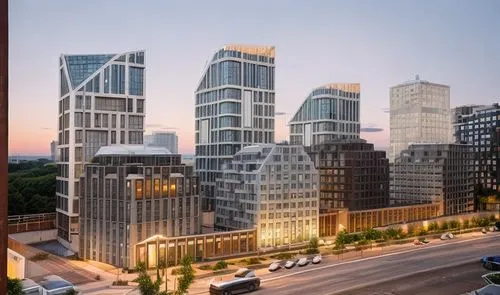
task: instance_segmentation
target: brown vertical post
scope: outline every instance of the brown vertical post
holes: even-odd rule
[[[7,294],[7,254],[8,232],[8,147],[8,0],[0,0],[0,294]]]

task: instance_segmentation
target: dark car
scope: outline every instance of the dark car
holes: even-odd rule
[[[212,283],[210,286],[209,293],[215,295],[226,295],[237,294],[254,291],[260,287],[260,278],[256,277],[254,271],[246,269],[241,269],[235,274],[235,278],[233,280],[224,282],[216,283]]]
[[[500,270],[500,255],[496,255],[498,256],[484,256],[481,258],[481,262],[484,268],[491,270]]]

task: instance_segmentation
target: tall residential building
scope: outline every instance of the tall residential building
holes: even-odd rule
[[[257,229],[257,247],[274,247],[307,240],[318,235],[319,198],[318,193],[319,180],[318,173],[309,157],[302,146],[295,146],[267,144],[246,147],[239,151],[217,180],[216,201],[216,225],[221,228],[228,229]]]
[[[470,112],[456,117],[454,122],[455,138],[457,142],[467,143],[473,145],[474,163],[474,182],[478,187],[500,191],[500,162],[500,105],[497,103],[490,106],[477,107]]]
[[[59,60],[60,88],[58,119],[58,158],[56,162],[58,170],[56,181],[58,241],[75,251],[79,250],[78,243],[79,225],[78,221],[79,211],[78,199],[80,195],[78,182],[85,163],[91,160],[100,147],[115,144],[142,144],[143,140],[145,104],[144,87],[145,63],[143,51],[116,54],[88,55],[62,55]]]
[[[50,147],[51,155],[50,160],[55,162],[56,161],[57,149],[57,145],[58,145],[57,141],[53,141],[50,143]]]
[[[394,164],[394,177],[393,194],[396,204],[410,204],[442,202],[445,215],[450,215],[463,213],[473,211],[474,200],[473,193],[473,159],[472,148],[470,145],[458,144],[411,144],[407,150],[402,151]]]
[[[338,209],[347,208],[352,211],[382,208],[389,206],[389,165],[385,151],[374,150],[374,145],[362,139],[343,139],[312,146],[307,149],[310,156],[320,174],[320,208],[321,212],[327,212],[333,209]]]
[[[407,149],[410,143],[452,143],[452,129],[450,103],[450,87],[421,80],[420,81],[418,74],[415,80],[404,83],[390,88],[390,144],[389,161],[393,163],[402,150]]]
[[[151,134],[144,134],[144,144],[148,146],[163,147],[167,148],[171,153],[176,154],[178,153],[178,135],[174,132],[170,132],[156,131]]]
[[[200,178],[204,210],[214,210],[215,200],[215,187],[216,179],[222,170],[225,164],[229,164],[234,154],[246,146],[258,143],[273,143],[275,138],[274,127],[275,99],[275,47],[241,45],[227,45],[216,52],[207,64],[195,94],[195,165]]]
[[[331,140],[340,139],[359,138],[360,132],[360,84],[335,84],[331,83],[314,89],[305,100],[295,114],[289,123],[290,127],[290,144],[309,146],[323,143]]]
[[[201,230],[200,219],[201,203],[198,190],[198,178],[194,175],[192,167],[181,164],[181,156],[170,152],[163,147],[147,147],[140,145],[116,145],[101,147],[91,162],[85,165],[85,169],[80,181],[80,245],[79,255],[83,258],[102,262],[122,267],[132,267],[136,265],[134,249],[135,245],[155,235],[161,235],[165,237],[173,237],[199,234]]]

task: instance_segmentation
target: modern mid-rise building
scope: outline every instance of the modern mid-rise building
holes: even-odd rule
[[[339,139],[307,148],[308,153],[320,175],[320,209],[322,213],[327,212],[333,209],[341,209],[346,208],[351,211],[383,208],[389,206],[389,165],[385,151],[379,151],[374,149],[374,145],[362,139]]]
[[[55,162],[56,161],[57,149],[57,145],[58,145],[57,141],[53,141],[50,143],[50,147],[51,155],[50,160]]]
[[[500,190],[500,161],[500,108],[499,103],[488,106],[476,107],[468,113],[457,116],[454,121],[455,139],[458,143],[466,143],[472,145],[474,156],[474,183],[481,188],[490,189],[498,191]]]
[[[314,89],[307,97],[295,114],[289,123],[290,127],[290,144],[308,146],[320,144],[331,140],[342,139],[359,138],[360,134],[360,84],[336,84],[332,83]]]
[[[412,204],[442,202],[445,215],[452,215],[474,211],[473,180],[473,155],[471,146],[464,144],[411,144],[407,150],[402,151],[394,164],[394,182],[392,195],[396,204]]]
[[[266,144],[245,147],[236,154],[231,163],[223,170],[222,177],[217,179],[216,202],[216,225],[220,228],[231,230],[238,229],[257,229],[257,247],[264,247],[279,246],[308,240],[318,236],[319,201],[318,190],[319,183],[317,170],[302,146]]]
[[[195,166],[200,178],[204,210],[214,210],[215,200],[215,188],[216,180],[225,164],[229,164],[234,154],[246,146],[258,143],[274,143],[275,83],[275,47],[270,47],[243,45],[227,45],[216,52],[207,64],[195,94]]]
[[[163,147],[167,148],[171,153],[178,154],[178,135],[174,132],[170,132],[156,131],[151,134],[144,134],[144,144],[148,146]]]
[[[91,162],[85,165],[84,173],[80,180],[80,234],[79,253],[80,257],[123,267],[132,267],[136,265],[134,246],[156,235],[164,237],[173,237],[194,235],[201,232],[200,218],[201,202],[199,195],[198,179],[193,172],[193,167],[181,164],[181,155],[172,154],[163,147],[147,147],[140,145],[114,145],[100,148]]]
[[[488,107],[484,105],[462,105],[464,106],[459,106],[454,108],[453,107],[451,111],[452,115],[452,122],[455,128],[456,124],[459,120],[461,117],[473,114],[476,110],[486,107]],[[457,129],[454,130],[454,135],[456,136]]]
[[[452,143],[452,127],[450,103],[450,87],[445,85],[437,84],[426,81],[420,80],[417,74],[416,79],[390,88],[390,142],[389,161],[393,163],[402,150],[407,149],[410,143]]]
[[[60,87],[58,119],[58,159],[56,160],[58,171],[56,180],[57,216],[58,240],[65,246],[78,252],[79,214],[79,179],[85,163],[91,160],[100,147],[115,144],[143,144],[145,104],[144,87],[145,63],[143,51],[116,54],[88,55],[62,55],[59,60]]]

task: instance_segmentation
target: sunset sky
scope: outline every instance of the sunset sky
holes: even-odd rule
[[[194,92],[205,65],[215,50],[228,43],[270,45],[276,46],[276,111],[284,114],[276,117],[276,140],[288,138],[287,122],[313,88],[331,82],[361,83],[361,126],[381,128],[380,132],[362,132],[361,136],[381,149],[389,145],[389,114],[383,111],[389,107],[389,87],[414,78],[417,73],[422,80],[451,85],[451,106],[466,104],[489,104],[500,101],[500,1],[491,0],[477,1],[448,0],[436,1],[288,1],[101,1],[97,0],[75,1],[47,1],[17,0],[9,2],[10,16],[9,96],[10,100],[9,140],[10,154],[46,155],[50,153],[49,144],[56,136],[58,88],[58,58],[60,54],[118,53],[138,49],[146,49],[146,131],[174,128],[179,136],[179,152],[194,153]]]

